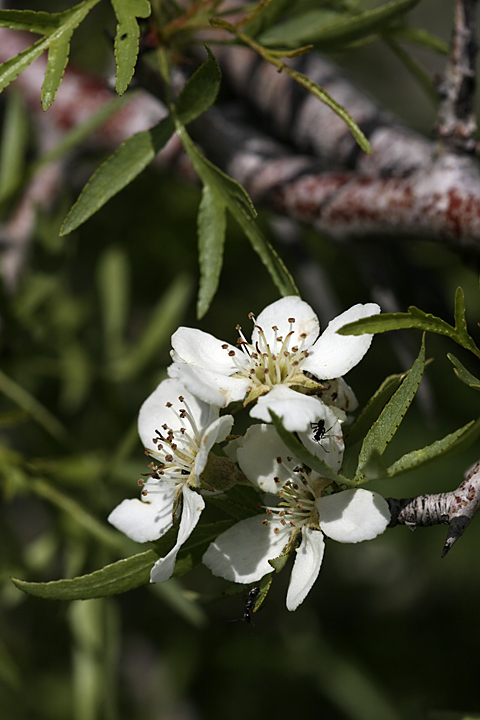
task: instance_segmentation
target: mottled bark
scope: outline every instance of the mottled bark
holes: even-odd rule
[[[467,473],[465,479],[456,490],[446,493],[425,495],[404,499],[387,498],[392,517],[389,527],[394,527],[402,523],[413,530],[420,526],[426,527],[439,524],[445,524],[449,526],[447,537],[442,554],[443,558],[464,532],[480,508],[480,460]]]

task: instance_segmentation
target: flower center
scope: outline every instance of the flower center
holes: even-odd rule
[[[171,402],[166,402],[166,407],[170,409],[173,415],[180,419],[180,428],[177,418],[174,424],[176,429],[172,429],[166,421],[159,429],[155,429],[155,436],[152,440],[157,450],[145,450],[146,454],[155,459],[148,465],[152,472],[150,478],[170,483],[176,486],[187,484],[194,470],[195,460],[200,448],[201,436],[193,415],[190,410],[183,396],[179,396],[179,400],[183,405],[176,409]],[[147,490],[142,491],[146,494]]]
[[[248,317],[254,321],[254,327],[258,332],[258,338],[254,345],[248,342],[242,332],[240,326],[235,327],[239,333],[237,344],[243,355],[238,357],[234,351],[230,350],[229,354],[238,369],[234,377],[248,377],[251,382],[251,389],[257,395],[265,393],[272,389],[274,385],[283,384],[288,386],[302,383],[303,376],[301,366],[310,353],[304,348],[307,337],[306,333],[300,334],[300,345],[292,345],[293,327],[296,318],[287,318],[290,328],[285,337],[280,336],[278,326],[271,326],[274,335],[270,346],[263,328],[256,324],[254,314],[250,313]],[[227,349],[228,345],[222,346]]]
[[[289,470],[290,474],[295,476],[285,482],[278,492],[279,502],[277,506],[264,506],[268,518],[263,521],[265,525],[273,520],[284,527],[297,530],[306,525],[313,525],[318,527],[319,520],[315,502],[317,495],[309,480],[309,472],[305,467],[297,466]],[[274,477],[275,483],[281,483],[280,478]],[[274,531],[277,535],[281,528],[277,527]],[[277,458],[277,462],[283,464],[281,458]],[[291,457],[286,459],[291,462]]]

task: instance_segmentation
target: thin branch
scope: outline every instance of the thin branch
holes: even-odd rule
[[[392,517],[389,526],[392,528],[401,523],[413,530],[420,526],[427,527],[438,524],[445,524],[449,526],[447,537],[442,553],[442,558],[446,555],[453,545],[464,532],[480,508],[480,460],[467,473],[465,479],[455,491],[439,494],[423,495],[413,498],[403,499],[387,498]]]
[[[475,14],[477,0],[456,0],[454,24],[452,35],[451,51],[446,66],[444,78],[438,89],[442,99],[440,104],[436,131],[439,138],[443,140],[448,148],[453,151],[468,153],[474,153],[477,149],[477,143],[474,137],[477,125],[475,116],[474,99],[476,85],[475,68],[475,62],[477,51]]]

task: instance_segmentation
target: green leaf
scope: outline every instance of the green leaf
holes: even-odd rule
[[[195,170],[199,176],[206,190],[206,200],[202,199],[199,221],[201,263],[209,255],[215,259],[215,267],[208,277],[208,284],[203,284],[198,304],[199,310],[206,311],[215,291],[221,269],[222,258],[219,253],[223,245],[224,221],[221,214],[225,209],[229,211],[248,237],[254,249],[259,255],[280,292],[283,296],[299,294],[294,282],[284,264],[263,236],[255,223],[256,211],[246,191],[237,183],[220,170],[202,155],[189,136],[182,124],[177,119],[176,124],[177,133]],[[207,237],[209,223],[213,239]]]
[[[398,429],[417,391],[422,378],[425,365],[425,340],[423,336],[420,352],[411,369],[406,375],[402,383],[387,404],[365,438],[360,452],[355,479],[362,482],[366,477],[366,469],[372,455],[376,453],[383,455],[384,451]]]
[[[115,88],[118,94],[122,95],[126,90],[133,76],[138,56],[140,29],[136,18],[146,18],[150,16],[151,9],[149,0],[111,0],[117,21],[114,51],[116,62],[116,83]]]
[[[285,65],[282,69],[298,83],[304,87],[310,92],[334,111],[346,124],[349,128],[358,144],[366,153],[371,153],[371,147],[369,141],[345,108],[334,100],[327,92],[311,80],[305,75],[297,71],[290,67]]]
[[[380,333],[393,330],[412,328],[435,333],[449,337],[463,347],[473,352],[476,356],[480,358],[480,351],[467,331],[464,315],[463,291],[459,288],[456,295],[455,305],[456,327],[451,326],[443,320],[431,314],[422,311],[414,306],[410,306],[407,313],[387,313],[368,318],[364,318],[344,326],[337,331],[340,335],[360,335],[366,333]]]
[[[150,550],[116,562],[92,573],[71,579],[67,579],[42,583],[29,582],[12,577],[12,581],[17,588],[35,597],[52,600],[80,600],[103,597],[119,594],[141,586],[149,582],[151,569],[160,556],[154,548]]]
[[[477,422],[472,421],[450,434],[426,447],[406,454],[387,468],[387,472],[389,478],[414,469],[440,458],[443,460],[446,456],[464,449],[478,438],[480,431],[480,420],[475,421]]]
[[[48,39],[41,38],[32,45],[21,52],[17,55],[0,65],[0,92],[18,77],[18,75],[22,72],[34,61],[39,57],[48,46]]]
[[[421,0],[393,0],[376,8],[353,15],[322,10],[311,10],[283,24],[264,33],[259,39],[262,44],[270,47],[276,46],[292,48],[301,45],[312,43],[321,48],[328,48],[350,43],[378,31],[392,21],[410,11]]]
[[[197,218],[200,274],[200,285],[197,304],[197,317],[202,318],[208,310],[217,290],[223,262],[223,255],[226,227],[226,206],[221,195],[219,198],[214,185],[204,185]]]
[[[26,30],[39,33],[45,36],[26,49],[0,66],[0,92],[47,49],[49,50],[47,65],[44,82],[42,88],[42,106],[45,111],[52,103],[62,79],[68,59],[71,37],[74,31],[92,9],[101,0],[86,0],[70,9],[63,12],[50,14],[44,12],[22,11],[0,11],[0,26]]]
[[[387,377],[362,410],[355,422],[344,434],[344,438],[349,445],[353,445],[364,438],[385,405],[399,386],[405,377],[405,372]]]
[[[451,353],[447,353],[447,357],[454,366],[454,371],[457,377],[464,383],[470,387],[476,390],[480,390],[480,380],[467,370],[459,360]]]
[[[50,33],[57,29],[59,24],[58,19],[60,14],[56,13],[38,12],[27,10],[0,10],[0,27],[4,27],[16,30],[30,31],[35,33],[45,35]]]
[[[78,199],[69,212],[60,231],[61,236],[68,234],[80,226],[143,171],[169,139],[175,130],[172,118],[168,116],[152,129],[140,132],[127,139],[95,172],[83,189]]]
[[[175,111],[180,122],[185,125],[191,122],[208,110],[209,107],[215,102],[220,88],[221,78],[221,72],[215,57],[208,47],[205,45],[208,56],[207,60],[200,66],[186,83],[177,101]]]
[[[358,483],[349,479],[333,470],[322,460],[311,453],[300,441],[294,434],[285,429],[280,418],[271,409],[269,410],[272,420],[272,422],[278,434],[287,447],[293,454],[298,459],[308,467],[318,473],[325,478],[340,485],[345,485],[349,487],[357,487]]]

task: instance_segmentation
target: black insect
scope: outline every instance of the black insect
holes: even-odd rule
[[[329,428],[325,430],[325,421],[322,419],[315,423],[310,423],[313,430],[313,437],[315,441],[321,444],[321,441],[331,436],[328,434],[333,427],[333,425]],[[328,451],[324,448],[327,453]]]
[[[247,623],[251,623],[251,614],[253,610],[255,603],[256,598],[260,591],[260,587],[253,587],[250,591],[248,597],[245,607],[243,618]]]

